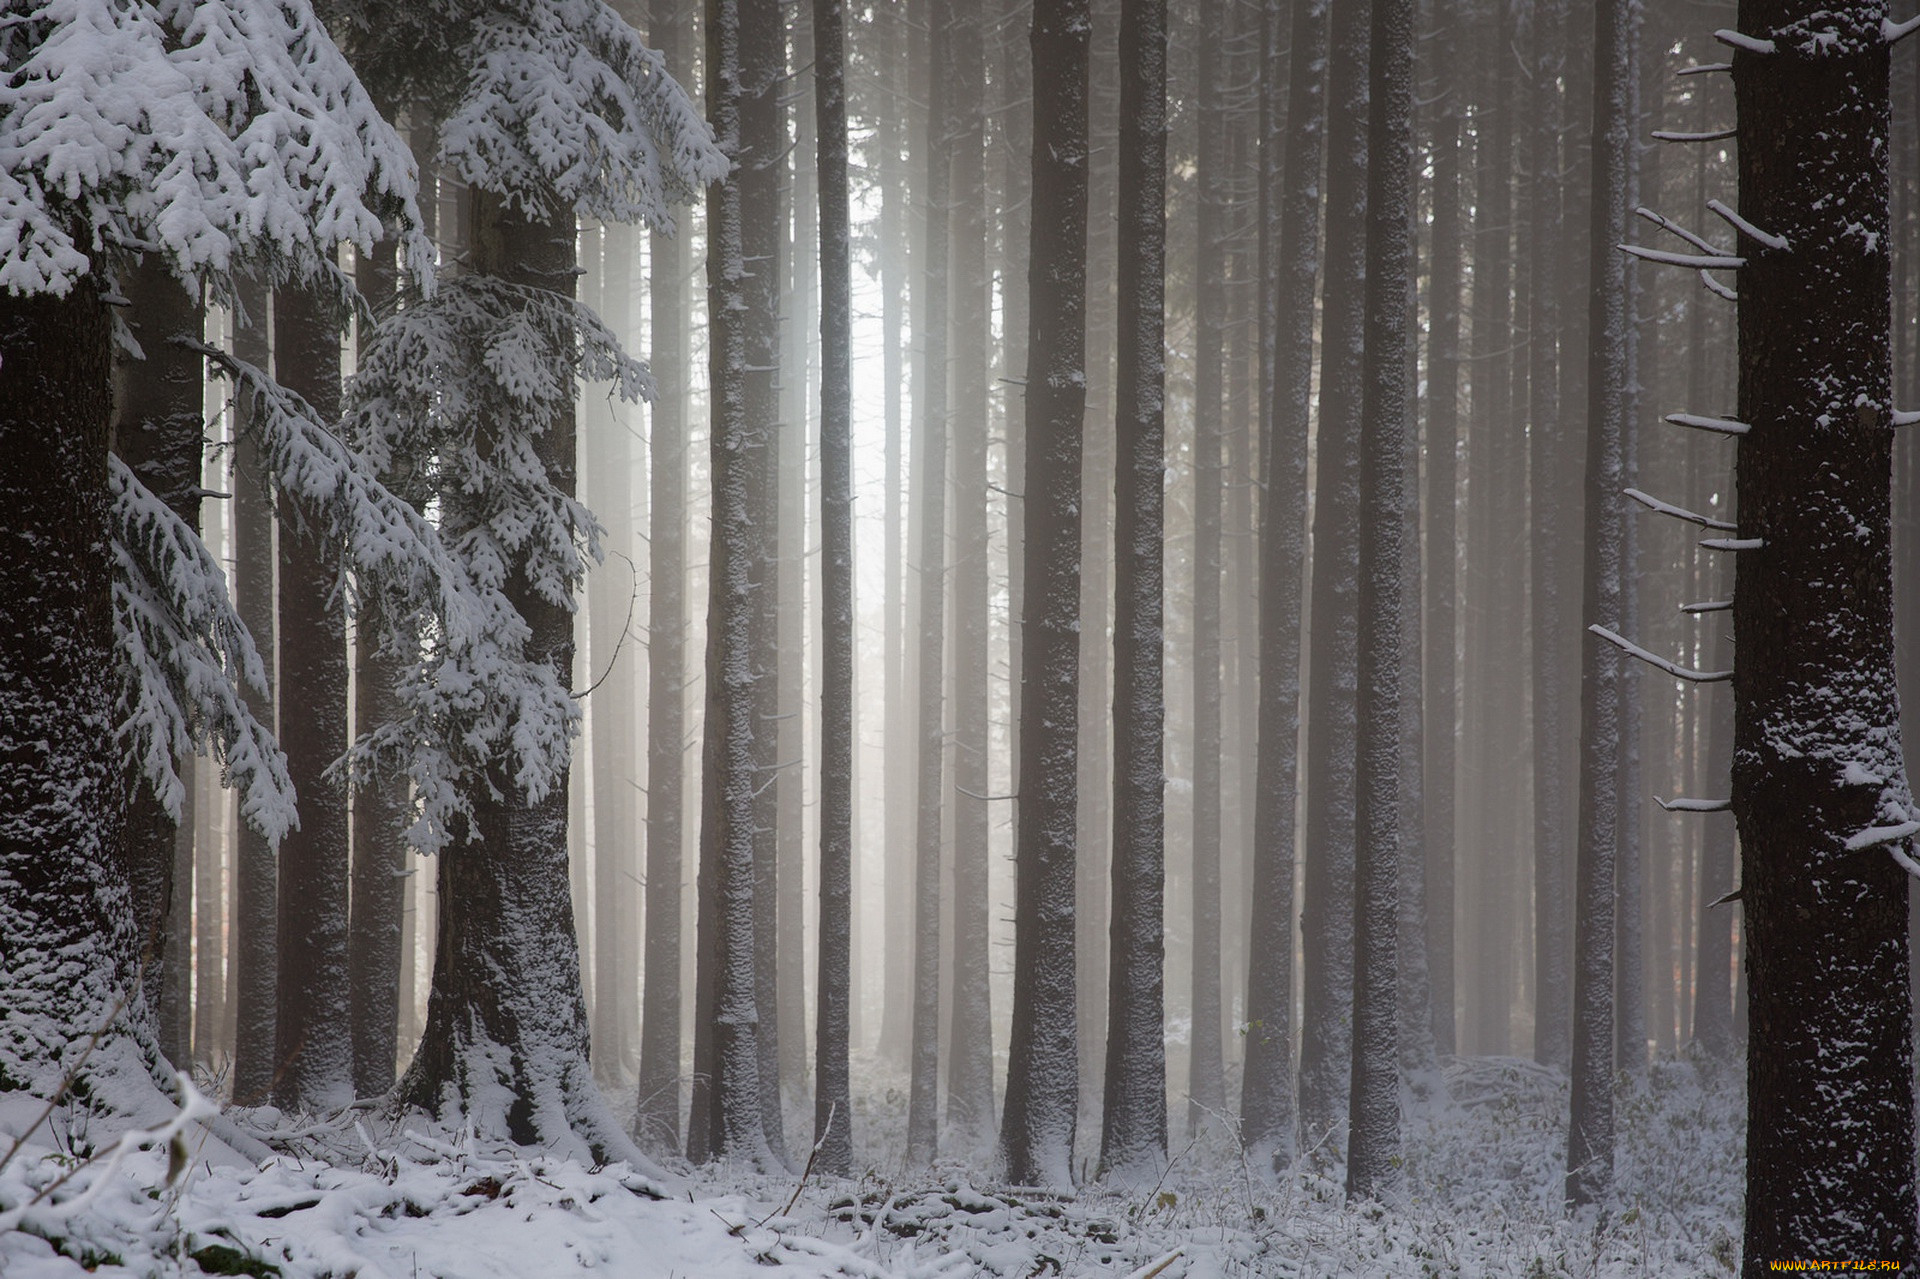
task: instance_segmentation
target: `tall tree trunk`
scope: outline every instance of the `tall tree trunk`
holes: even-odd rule
[[[1436,1052],[1448,1056],[1456,1051],[1455,833],[1458,726],[1457,498],[1463,233],[1461,95],[1463,86],[1455,28],[1462,19],[1463,0],[1436,5],[1435,87],[1436,109],[1430,136],[1433,170],[1428,312],[1425,533],[1426,626],[1422,770],[1425,920]]]
[[[1144,1179],[1164,1169],[1168,1153],[1164,1029],[1164,879],[1163,646],[1164,322],[1167,14],[1165,0],[1125,0],[1120,37],[1119,229],[1128,249],[1119,260],[1115,513],[1114,760],[1112,929],[1101,1163],[1117,1179]]]
[[[1564,459],[1574,444],[1559,413],[1559,309],[1564,286],[1553,246],[1563,243],[1560,216],[1560,147],[1563,117],[1560,83],[1567,9],[1564,0],[1545,0],[1533,10],[1531,124],[1529,144],[1531,238],[1536,248],[1530,291],[1528,452],[1532,518],[1530,596],[1532,628],[1531,675],[1533,721],[1534,963],[1534,1059],[1543,1064],[1563,1067],[1569,1054],[1568,930],[1571,923],[1567,891],[1569,818],[1572,808],[1567,750],[1565,634],[1573,629],[1561,590],[1568,537],[1567,510],[1559,500]]]
[[[772,425],[750,417],[742,224],[740,17],[737,0],[709,0],[706,15],[708,115],[720,147],[737,162],[733,174],[707,189],[712,522],[702,778],[694,1075],[687,1139],[689,1158],[699,1163],[717,1157],[772,1164],[761,1108],[755,976],[755,666],[750,634],[756,548],[750,474]]]
[[[995,1123],[990,975],[990,807],[978,797],[990,794],[990,613],[988,490],[991,282],[987,267],[984,22],[975,5],[956,6],[948,40],[950,78],[948,147],[951,153],[951,316],[955,562],[952,630],[954,678],[952,972],[948,1066],[948,1117],[963,1136],[988,1137]]]
[[[1401,1163],[1397,975],[1401,839],[1402,661],[1404,625],[1409,388],[1408,352],[1413,188],[1413,0],[1372,0],[1367,150],[1364,433],[1360,461],[1360,496],[1355,813],[1354,981],[1349,1113],[1352,1119],[1346,1187],[1349,1200],[1385,1198]]]
[[[326,768],[347,749],[348,667],[339,551],[293,521],[281,528],[278,570],[282,715],[280,737],[300,806],[300,826],[286,836],[279,849],[274,1103],[284,1110],[316,1112],[341,1107],[354,1099],[348,945],[349,911],[349,812],[344,789],[324,778]],[[326,299],[308,289],[281,289],[274,296],[274,355],[277,380],[306,399],[322,422],[337,421],[341,404],[340,334]]]
[[[814,0],[814,25],[821,290],[821,402],[822,654],[820,772],[820,897],[816,1037],[815,1136],[825,1174],[850,1176],[853,1151],[849,1068],[853,822],[854,690],[854,596],[850,427],[852,406],[848,149],[845,80],[844,0]]]
[[[1631,314],[1625,261],[1615,246],[1625,241],[1629,174],[1634,160],[1630,0],[1602,0],[1595,8],[1592,150],[1587,444],[1583,616],[1589,625],[1617,629],[1622,621],[1625,520],[1618,494],[1623,485]],[[1580,789],[1576,859],[1570,1121],[1565,1198],[1575,1208],[1603,1207],[1611,1197],[1614,1154],[1613,1074],[1614,1057],[1615,864],[1621,696],[1620,655],[1599,636],[1587,636],[1582,659]]]
[[[740,86],[738,172],[743,263],[743,391],[748,422],[763,424],[756,447],[746,450],[753,584],[749,638],[754,679],[750,732],[754,765],[754,944],[752,956],[757,1014],[758,1090],[767,1144],[776,1160],[785,1161],[785,1144],[779,1044],[778,853],[781,792],[797,782],[778,754],[781,699],[779,583],[780,478],[792,428],[781,422],[779,388],[785,210],[783,177],[787,158],[785,18],[779,0],[737,0]]]
[[[1292,1023],[1293,898],[1302,592],[1315,281],[1318,271],[1319,179],[1325,142],[1326,0],[1301,0],[1292,7],[1288,125],[1283,174],[1274,198],[1280,202],[1277,319],[1271,388],[1272,439],[1263,454],[1267,486],[1261,528],[1259,749],[1247,1014],[1248,1032],[1241,1104],[1243,1138],[1256,1167],[1278,1169],[1293,1152]],[[1280,16],[1270,10],[1268,21],[1277,28]]]
[[[234,1051],[231,1096],[236,1105],[265,1105],[278,1069],[274,1050],[278,863],[264,836],[241,822],[234,839],[233,961]],[[251,713],[262,725],[274,725],[274,690],[278,687],[275,579],[275,519],[268,476],[251,420],[252,407],[243,397],[235,406],[236,425],[233,469],[236,608],[261,657],[268,684],[265,690],[242,689]],[[237,296],[245,320],[236,323],[231,344],[236,358],[265,370],[269,360],[269,293],[254,279],[241,280]]]
[[[650,599],[648,649],[645,954],[638,1095],[634,1135],[645,1150],[662,1151],[678,1148],[681,1095],[682,897],[685,798],[687,593],[688,360],[687,297],[690,258],[685,229],[678,235],[653,234],[650,238],[650,316],[655,397],[651,416]],[[648,37],[672,73],[683,75],[691,57],[679,0],[653,0]]]
[[[1194,576],[1190,649],[1193,673],[1193,732],[1191,858],[1192,928],[1191,1009],[1187,1125],[1190,1132],[1224,1109],[1221,985],[1222,700],[1221,647],[1223,369],[1227,321],[1226,254],[1229,43],[1235,38],[1230,12],[1200,33],[1196,173],[1198,204],[1195,223],[1194,487]]]
[[[920,344],[927,373],[918,410],[919,459],[914,502],[919,534],[916,574],[920,583],[918,616],[919,664],[914,900],[914,1003],[907,1147],[909,1165],[930,1163],[937,1145],[938,1111],[942,829],[945,752],[944,681],[947,447],[950,171],[949,152],[951,69],[948,51],[956,0],[934,0],[929,27],[923,282],[925,335]]]
[[[1892,430],[1887,163],[1889,57],[1882,3],[1811,4],[1801,0],[1742,0],[1738,31],[1762,46],[1736,46],[1732,57],[1740,146],[1739,398],[1738,535],[1759,545],[1739,552],[1732,614],[1738,643],[1732,800],[1742,845],[1744,925],[1749,931],[1753,1049],[1748,1058],[1748,1149],[1743,1273],[1765,1274],[1771,1257],[1873,1257],[1915,1265],[1914,1087],[1906,946],[1906,902],[1915,812],[1901,756],[1893,658],[1889,538]]]
[[[1074,957],[1081,452],[1085,397],[1085,334],[1089,0],[1035,0],[1031,40],[1034,74],[1025,503],[1026,513],[1019,748],[1013,1023],[1001,1144],[1010,1181],[1023,1184],[1070,1185],[1078,1090]]]
[[[199,340],[203,326],[198,291],[189,292],[155,259],[147,259],[129,272],[125,284],[130,325],[142,351],[141,358],[124,357],[117,368],[113,450],[151,492],[197,531],[200,527],[204,420],[202,357],[176,344],[176,338]],[[177,1067],[189,1065],[191,945],[179,924],[192,917],[192,809],[184,808],[179,821],[169,815],[147,781],[136,773],[128,778],[127,842],[146,997],[159,1016],[160,1048]],[[191,790],[192,759],[175,759],[174,767]],[[181,845],[188,853],[183,877]]]
[[[423,1039],[396,1093],[402,1102],[471,1124],[485,1138],[540,1146],[596,1161],[645,1160],[610,1115],[592,1077],[589,1030],[568,869],[567,828],[570,789],[564,777],[542,799],[531,800],[510,777],[496,776],[473,801],[473,840],[439,857],[439,922],[432,987]],[[571,295],[576,274],[575,229],[571,214],[532,218],[492,191],[470,187],[471,269],[511,285]],[[548,663],[564,686],[571,687],[574,655],[574,611],[541,592],[518,565],[507,579],[506,596],[528,627],[527,660]],[[570,497],[576,490],[576,426],[571,405],[535,432],[533,450],[546,482]]]
[[[352,810],[349,936],[349,981],[353,1079],[356,1096],[371,1097],[382,1095],[394,1084],[397,1063],[402,922],[409,858],[404,835],[410,804],[404,777],[385,775],[356,790]],[[405,671],[400,654],[381,651],[377,626],[364,614],[356,625],[355,733],[360,734],[398,717],[397,686]],[[388,239],[357,259],[359,290],[381,316],[394,306],[399,282],[394,243]],[[390,487],[410,497],[404,476],[384,476]],[[365,350],[366,334],[360,334],[360,350]]]
[[[1305,1144],[1338,1153],[1345,1124],[1351,1039],[1356,654],[1355,605],[1359,508],[1358,465],[1361,430],[1368,36],[1369,6],[1364,0],[1334,6],[1330,37],[1326,282],[1322,314],[1322,361],[1313,544],[1312,651],[1309,688],[1305,875],[1302,917],[1304,996],[1299,1087],[1300,1123]]]
[[[0,677],[7,691],[0,699],[0,910],[7,919],[7,959],[0,985],[0,1090],[22,1090],[52,1101],[66,1082],[69,1045],[114,1024],[152,1027],[136,977],[138,947],[127,863],[125,777],[112,751],[115,653],[107,477],[112,406],[109,311],[96,290],[83,281],[64,297],[0,295],[0,505]]]

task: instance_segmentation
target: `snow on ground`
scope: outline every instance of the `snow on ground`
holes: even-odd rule
[[[1599,1230],[1567,1222],[1558,1209],[1566,1097],[1565,1077],[1517,1059],[1467,1059],[1448,1067],[1452,1103],[1410,1117],[1403,1198],[1393,1209],[1346,1207],[1335,1168],[1262,1184],[1220,1136],[1175,1140],[1175,1162],[1159,1184],[1120,1188],[1095,1183],[1068,1197],[997,1186],[957,1158],[913,1175],[884,1160],[853,1181],[681,1169],[659,1179],[426,1135],[417,1122],[393,1126],[356,1111],[298,1129],[271,1110],[235,1116],[286,1152],[258,1170],[209,1143],[171,1152],[165,1143],[128,1155],[113,1171],[91,1162],[84,1116],[58,1116],[0,1170],[0,1273],[6,1279],[233,1274],[311,1279],[554,1279],[603,1274],[650,1279],[730,1279],[779,1272],[797,1279],[944,1279],[948,1276],[1108,1276],[1112,1279],[1347,1276],[1607,1277],[1731,1274],[1736,1261],[1742,1142],[1738,1072],[1667,1061],[1620,1095],[1619,1209]],[[886,1086],[868,1089],[859,1134],[868,1153],[891,1148],[899,1123]],[[10,1107],[0,1110],[0,1128],[25,1126]],[[70,1172],[71,1178],[31,1207],[26,1204]]]

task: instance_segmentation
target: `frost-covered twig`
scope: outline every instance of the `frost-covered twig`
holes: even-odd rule
[[[1776,46],[1773,40],[1752,37],[1731,29],[1720,29],[1713,32],[1713,39],[1735,49],[1759,55],[1770,55],[1776,52]]]
[[[1607,628],[1596,623],[1589,626],[1587,630],[1619,648],[1627,654],[1681,680],[1694,683],[1723,682],[1732,678],[1734,671],[1703,671],[1678,665],[1635,644]]]
[[[1719,199],[1709,199],[1706,203],[1707,209],[1724,220],[1738,232],[1770,249],[1784,251],[1789,248],[1789,242],[1783,237],[1761,230]]]
[[[1737,436],[1747,434],[1751,429],[1750,424],[1737,420],[1686,413],[1674,413],[1663,416],[1663,422],[1718,434]]]
[[[1737,137],[1737,128],[1726,128],[1717,130],[1693,132],[1668,130],[1653,130],[1650,135],[1654,140],[1676,143],[1703,143],[1719,141]]]
[[[1679,797],[1669,800],[1655,796],[1655,802],[1666,812],[1711,813],[1731,810],[1731,801],[1726,799],[1706,799]]]
[[[1636,488],[1623,489],[1624,495],[1651,511],[1711,529],[1734,531],[1737,525],[1707,516],[1671,504],[1656,498]]]

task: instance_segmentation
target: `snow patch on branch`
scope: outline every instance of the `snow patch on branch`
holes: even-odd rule
[[[15,5],[0,32],[0,60],[9,72],[0,82],[0,286],[17,293],[66,294],[82,277],[102,278],[100,255],[157,252],[181,279],[207,279],[224,298],[229,274],[255,268],[273,282],[331,280],[333,247],[343,239],[366,249],[381,236],[383,217],[396,225],[413,270],[430,274],[433,255],[413,199],[416,177],[409,151],[377,111],[306,0],[38,0],[23,11]]]

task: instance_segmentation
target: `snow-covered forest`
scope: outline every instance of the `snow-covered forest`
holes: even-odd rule
[[[484,0],[0,0],[0,1275],[381,1277],[796,1276],[1616,1276],[1920,1269],[1914,1051],[1920,816],[1902,761],[1920,691],[1920,301],[1920,19],[1856,0]]]

